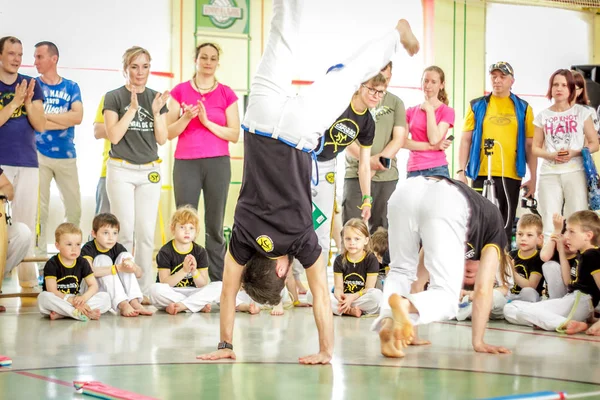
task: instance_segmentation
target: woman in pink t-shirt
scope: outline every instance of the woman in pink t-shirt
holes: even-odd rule
[[[449,178],[448,164],[444,151],[451,144],[451,140],[446,140],[446,135],[449,129],[453,127],[455,116],[454,109],[448,106],[448,99],[445,89],[445,76],[443,70],[436,66],[430,66],[424,70],[422,78],[422,88],[425,100],[421,105],[412,107],[406,110],[407,121],[411,138],[406,141],[405,148],[409,149],[410,153],[407,168],[407,177],[441,175]]]
[[[168,139],[178,139],[175,155],[173,178],[175,201],[177,207],[189,204],[197,208],[201,191],[204,195],[205,246],[208,254],[210,281],[221,281],[226,247],[223,232],[223,223],[231,176],[231,169],[229,153],[229,142],[237,143],[239,137],[240,125],[237,97],[233,90],[217,81],[215,74],[219,62],[220,50],[214,43],[203,43],[196,48],[196,72],[191,80],[177,85],[171,92],[168,117]]]

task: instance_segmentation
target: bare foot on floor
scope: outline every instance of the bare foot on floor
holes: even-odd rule
[[[409,344],[409,345],[414,346],[419,346],[430,345],[431,343],[430,341],[423,339],[422,339],[415,337]]]
[[[253,315],[256,314],[260,313],[261,309],[260,308],[256,303],[252,302],[249,306],[249,308],[248,312]]]
[[[201,310],[200,312],[205,313],[210,313],[212,309],[212,305],[210,304],[206,304]]]
[[[154,311],[149,310],[144,307],[139,301],[138,299],[134,299],[129,302],[129,303],[138,314],[144,316],[152,316],[154,313]]]
[[[6,308],[4,306],[0,305],[0,312],[5,312],[6,310]]]
[[[412,341],[414,337],[413,325],[409,317],[410,302],[397,294],[392,294],[388,300],[388,303],[391,307],[394,324],[393,330],[393,334],[396,340],[402,342],[403,347],[409,345]]]
[[[418,52],[420,48],[420,45],[411,28],[409,24],[404,18],[398,21],[396,28],[400,34],[400,41],[403,46],[406,50],[410,57]]]
[[[118,307],[121,315],[125,317],[136,317],[140,314],[130,305],[130,303],[126,301],[122,301],[124,302],[119,303]]]
[[[387,318],[382,321],[382,327],[379,333],[380,341],[381,352],[385,357],[396,358],[401,358],[405,356],[401,349],[402,347],[398,348],[396,345],[396,341],[393,335],[393,329],[394,323],[391,318]]]
[[[280,303],[274,307],[273,308],[270,314],[273,316],[280,316],[284,315],[284,310],[283,305],[280,301]]]
[[[175,315],[180,312],[187,310],[187,306],[186,308],[182,303],[170,303],[166,308],[166,312],[172,315]]]
[[[99,309],[94,309],[96,310],[92,310],[89,314],[89,318],[92,320],[99,320],[101,315],[101,313]]]
[[[573,321],[569,321],[565,327],[565,332],[570,335],[571,335],[586,331],[588,328],[588,324],[584,322],[576,321],[571,320]]]
[[[362,316],[362,311],[357,307],[352,307],[345,313],[344,314],[352,316],[359,318]]]
[[[592,336],[600,336],[600,325],[596,324],[594,325],[586,331],[586,334]]]
[[[66,318],[64,316],[57,313],[53,311],[51,311],[49,316],[50,320],[54,320]]]
[[[148,296],[143,296],[142,305],[151,305],[151,302]]]

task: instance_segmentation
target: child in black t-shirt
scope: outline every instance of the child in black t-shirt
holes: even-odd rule
[[[371,235],[371,248],[379,263],[379,268],[376,285],[377,289],[383,290],[385,278],[389,270],[389,263],[390,263],[388,234],[387,229],[380,227]]]
[[[154,313],[142,306],[143,295],[138,280],[143,274],[143,270],[134,262],[133,257],[124,246],[117,242],[120,228],[119,220],[111,213],[102,213],[95,217],[92,224],[92,234],[93,240],[85,244],[81,251],[82,256],[88,261],[98,281],[100,291],[108,293],[110,297],[112,308],[123,316],[128,317],[135,317],[139,315],[146,315],[150,316]]]
[[[544,286],[544,279],[542,269],[543,262],[540,257],[540,253],[538,247],[542,245],[543,241],[543,224],[541,218],[534,214],[524,214],[519,220],[517,226],[516,239],[518,248],[510,253],[512,261],[514,284],[507,296],[507,300],[519,300],[531,302],[536,302],[540,300]]]
[[[49,316],[53,320],[68,317],[83,321],[91,319],[98,320],[100,316],[111,308],[109,294],[102,292],[98,292],[98,284],[89,263],[80,256],[81,251],[82,231],[72,223],[63,223],[58,226],[55,232],[56,246],[60,254],[52,257],[44,266],[44,278],[43,291],[38,297],[38,306],[41,313]]]
[[[600,301],[600,257],[600,250],[597,245],[600,237],[600,218],[595,212],[587,210],[575,212],[567,219],[567,227],[564,237],[564,247],[568,247],[571,252],[578,252],[578,261],[575,279],[571,280],[568,289],[568,294],[561,298],[535,303],[529,303],[517,301],[509,304],[516,308],[515,317],[517,323],[524,325],[535,326],[545,330],[552,331],[556,330],[560,333],[575,334],[587,330],[589,325],[585,322],[593,315],[594,308]],[[564,276],[571,273],[569,263],[561,262],[562,272]],[[565,257],[562,241],[557,241],[557,247],[562,261]]]
[[[564,226],[564,217],[556,212],[553,216],[554,231],[540,252],[540,257],[544,263],[542,267],[544,278],[547,283],[547,294],[550,299],[560,298],[566,295],[568,291],[568,286],[571,281],[575,279],[577,267],[577,253],[570,251],[568,247],[564,246],[563,238]],[[560,257],[558,249],[560,247],[564,249],[564,257]],[[564,275],[562,272],[561,264],[565,263]]]
[[[150,293],[150,300],[154,306],[173,315],[183,311],[194,312],[211,312],[212,303],[218,303],[221,295],[222,281],[209,283],[208,272],[208,258],[206,250],[201,246],[194,242],[197,235],[199,220],[196,210],[189,206],[184,206],[176,210],[171,219],[171,232],[174,238],[165,244],[159,251],[156,258],[158,270],[156,283],[151,286]]]
[[[368,228],[362,219],[352,218],[344,226],[342,234],[344,243],[344,252],[335,259],[334,266],[334,292],[331,296],[333,314],[338,315],[344,314],[359,317],[364,314],[375,314],[379,309],[382,294],[381,290],[375,288],[379,267],[379,263],[376,257],[370,250],[369,244],[370,236]]]

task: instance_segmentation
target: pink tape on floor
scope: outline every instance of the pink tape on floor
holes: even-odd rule
[[[99,398],[109,400],[157,400],[156,398],[150,397],[127,391],[112,387],[96,381],[85,382],[83,381],[73,381],[73,384],[76,390],[84,394],[90,395]]]

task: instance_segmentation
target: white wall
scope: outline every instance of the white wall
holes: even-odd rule
[[[35,0],[21,0],[17,2],[3,1],[0,10],[0,36],[12,35],[18,37],[23,43],[24,54],[23,65],[33,65],[34,46],[38,41],[48,40],[54,42],[60,50],[59,74],[78,83],[82,92],[84,108],[84,118],[82,124],[76,128],[76,144],[83,208],[81,228],[86,232],[90,230],[95,204],[95,191],[101,164],[102,141],[95,140],[93,136],[93,122],[100,98],[106,92],[124,84],[121,59],[123,53],[129,46],[138,45],[147,48],[152,56],[152,71],[171,71],[171,0],[146,0],[142,2],[130,0],[104,0],[100,2],[69,0],[46,2]],[[51,230],[62,221],[63,211],[56,187],[53,187],[48,225]],[[172,85],[171,79],[151,76],[148,83],[149,87],[158,90],[170,89]],[[34,67],[23,67],[19,73],[34,76],[38,75]],[[109,69],[118,71],[100,71],[87,69]],[[162,153],[168,154],[168,148],[163,148]],[[49,231],[48,238],[52,240],[53,236]]]

